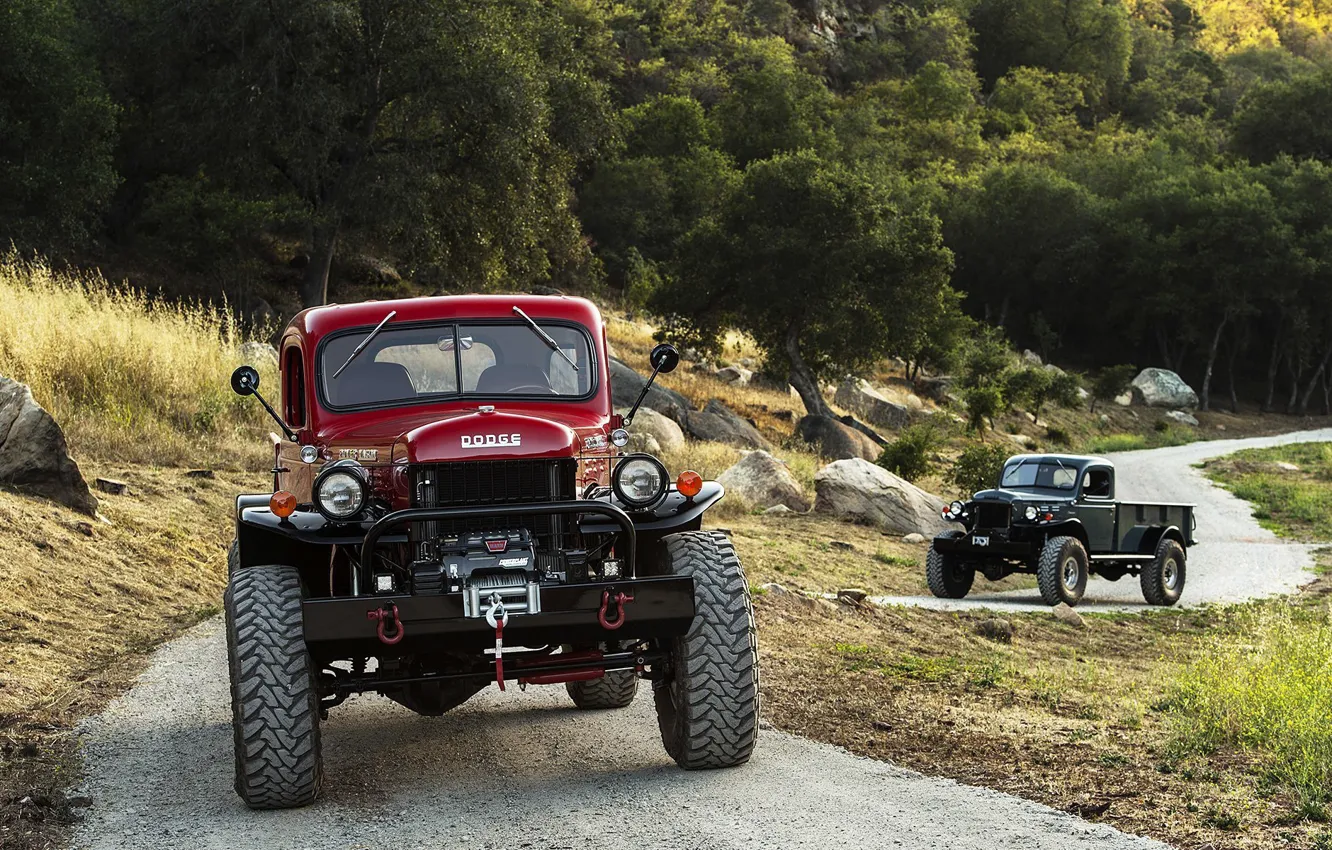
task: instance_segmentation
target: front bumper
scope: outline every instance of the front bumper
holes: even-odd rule
[[[573,585],[548,585],[541,588],[540,614],[513,614],[503,632],[506,646],[587,645],[607,642],[679,637],[689,630],[696,610],[692,577],[652,577]],[[307,600],[303,602],[305,642],[320,653],[357,655],[406,654],[421,650],[477,650],[495,645],[495,631],[484,618],[464,615],[464,593],[433,595],[389,595]],[[387,646],[379,639],[379,626],[368,614],[395,605],[403,631],[402,642]],[[610,630],[600,623],[604,596],[616,597],[621,592],[634,598],[623,605],[623,624]]]
[[[978,529],[960,537],[936,537],[933,544],[935,549],[942,553],[954,554],[969,558],[987,558],[1028,559],[1036,554],[1036,545],[1030,541],[1010,539],[1006,530],[995,529],[991,530]]]

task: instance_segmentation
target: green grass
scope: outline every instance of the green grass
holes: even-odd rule
[[[1324,608],[1314,610],[1282,605],[1255,605],[1238,608],[1234,624],[1224,635],[1211,635],[1196,660],[1182,674],[1169,708],[1176,717],[1176,744],[1183,753],[1212,751],[1224,745],[1255,754],[1273,780],[1294,790],[1306,803],[1321,805],[1332,799],[1332,725],[1327,722],[1332,700],[1332,621]]]
[[[1272,448],[1242,451],[1227,459],[1207,466],[1208,475],[1231,490],[1236,496],[1252,503],[1254,515],[1262,525],[1283,536],[1321,542],[1332,541],[1332,443],[1307,443]],[[1282,469],[1277,463],[1294,464],[1298,470]]]
[[[1203,438],[1193,428],[1168,425],[1163,429],[1144,434],[1134,433],[1117,433],[1092,437],[1084,443],[1084,450],[1091,454],[1100,454],[1185,445]]]

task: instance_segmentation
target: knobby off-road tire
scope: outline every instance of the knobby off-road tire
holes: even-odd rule
[[[1186,556],[1184,549],[1175,539],[1164,538],[1158,543],[1155,553],[1155,559],[1144,567],[1140,575],[1141,586],[1144,598],[1151,605],[1172,606],[1180,599],[1184,587]]]
[[[1043,600],[1048,605],[1055,606],[1061,603],[1074,606],[1080,601],[1085,591],[1089,573],[1089,558],[1081,542],[1076,538],[1068,536],[1057,536],[1049,539],[1043,548],[1038,560],[1037,571],[1038,586]]]
[[[749,589],[732,543],[722,533],[695,531],[666,536],[663,541],[671,574],[694,578],[696,615],[686,635],[670,642],[673,670],[670,680],[655,684],[654,697],[662,739],[666,750],[680,767],[693,770],[730,767],[748,762],[756,742],[759,713],[757,640]]]
[[[584,710],[613,709],[623,708],[631,704],[637,692],[638,678],[635,670],[625,670],[607,671],[602,678],[592,680],[566,683],[566,690],[577,707]]]
[[[227,561],[227,574],[229,579],[239,569],[240,563],[240,559],[238,539],[233,539],[228,550]]]
[[[293,567],[274,566],[243,569],[231,577],[225,597],[235,752],[235,791],[251,809],[281,809],[307,805],[318,797],[322,782],[322,768],[318,697],[311,659],[304,643],[299,575]]]
[[[935,597],[957,599],[963,598],[969,593],[974,581],[975,571],[958,565],[956,555],[939,552],[932,543],[927,555],[926,566],[926,577],[929,588]],[[964,536],[964,532],[949,530],[938,536],[953,539]]]

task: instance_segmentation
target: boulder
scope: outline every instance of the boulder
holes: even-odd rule
[[[629,428],[631,436],[638,435],[651,436],[657,442],[661,449],[669,452],[683,448],[685,441],[684,432],[678,423],[653,409],[644,406],[638,412]],[[623,414],[629,412],[626,408],[620,411]]]
[[[920,545],[928,542],[925,536],[917,532],[913,532],[905,535],[902,539],[903,543],[910,544]]]
[[[63,431],[46,410],[36,403],[28,386],[8,378],[0,377],[0,485],[12,487],[21,492],[47,498],[89,515],[95,515],[99,501],[91,493],[75,461],[69,456]]]
[[[813,445],[821,456],[835,460],[858,458],[869,460],[876,460],[882,452],[881,448],[873,439],[859,431],[829,417],[808,414],[797,423],[797,433],[802,440]]]
[[[791,515],[797,513],[785,504],[776,504],[762,511],[763,515],[776,516]]]
[[[1199,425],[1199,420],[1188,412],[1180,410],[1170,410],[1165,415],[1166,419],[1176,423],[1195,427]]]
[[[738,386],[747,386],[752,379],[754,374],[751,370],[735,366],[728,366],[718,370],[714,375],[720,380],[729,384],[734,384]]]
[[[253,341],[242,344],[240,351],[241,357],[244,362],[259,368],[267,364],[274,368],[278,366],[279,356],[277,351],[273,346],[266,343]]]
[[[765,508],[781,504],[797,511],[809,510],[809,502],[803,490],[785,463],[765,451],[753,451],[748,453],[737,463],[721,474],[717,480],[732,495],[751,506]]]
[[[1114,398],[1114,403],[1119,406],[1128,407],[1132,405],[1134,397],[1132,391],[1127,391]]]
[[[1008,644],[1012,642],[1015,632],[1013,624],[1008,620],[1001,618],[990,618],[981,621],[974,626],[976,634],[993,641]]]
[[[942,500],[874,464],[859,458],[834,461],[815,475],[816,498],[813,510],[848,520],[870,524],[898,534],[919,533],[931,537],[951,526],[942,519],[941,512],[945,504]]]
[[[773,582],[760,585],[760,589],[764,592],[776,596],[784,596],[789,595],[788,589],[779,583]]]
[[[862,417],[871,424],[892,429],[900,429],[910,424],[912,416],[911,408],[891,401],[866,381],[849,377],[837,389],[834,396],[834,401],[837,405]]]
[[[919,390],[927,397],[938,403],[946,403],[952,401],[954,378],[947,376],[939,376],[927,378],[923,377],[917,380],[916,384]]]
[[[1197,409],[1199,402],[1197,394],[1175,372],[1157,368],[1146,368],[1130,384],[1135,399],[1150,407],[1162,407],[1176,409]]]
[[[659,442],[652,434],[640,432],[635,432],[630,435],[630,439],[626,446],[629,451],[649,454],[655,456],[662,454],[662,447]]]
[[[1050,610],[1054,618],[1074,628],[1082,629],[1086,627],[1086,622],[1080,614],[1065,603],[1061,602]]]
[[[612,399],[615,407],[627,409],[633,405],[646,382],[646,378],[621,361],[611,358],[609,364],[611,381]],[[654,410],[682,425],[691,405],[683,396],[655,383],[644,401],[644,407]]]
[[[753,424],[737,415],[718,400],[713,398],[702,411],[687,411],[684,426],[689,434],[697,439],[734,445],[744,448],[762,449],[766,450],[772,448],[771,444],[761,435]]]
[[[1031,366],[1040,367],[1044,365],[1042,358],[1038,354],[1028,349],[1023,351],[1021,356],[1024,363]]]
[[[868,592],[862,588],[842,588],[837,591],[836,596],[839,600],[854,603],[858,603],[864,601],[868,596]]]

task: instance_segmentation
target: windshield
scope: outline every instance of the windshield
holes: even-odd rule
[[[1013,488],[1059,490],[1073,490],[1077,480],[1077,470],[1069,466],[1046,462],[1026,461],[1010,465],[1004,469],[1000,487]]]
[[[436,325],[404,327],[386,325],[336,379],[332,375],[367,337],[362,331],[331,338],[320,350],[320,372],[323,393],[331,407],[340,408],[395,402],[409,403],[435,397],[583,397],[591,393],[593,376],[588,336],[584,330],[566,325],[542,324],[541,329],[557,344],[554,350],[525,323],[497,324],[440,323]]]

